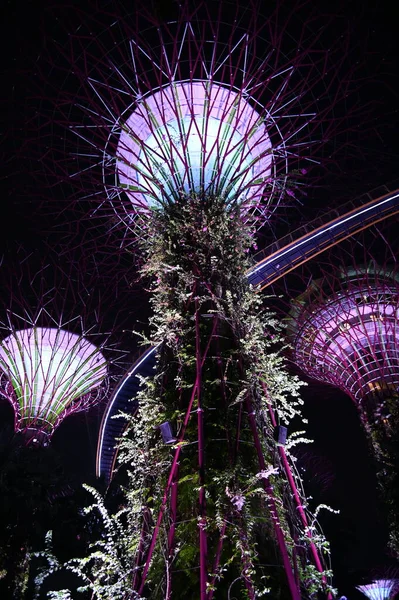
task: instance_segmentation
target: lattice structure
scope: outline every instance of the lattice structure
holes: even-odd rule
[[[397,324],[399,295],[399,278],[396,272],[372,264],[367,267],[341,270],[340,278],[331,285],[331,277],[315,281],[302,296],[297,298],[291,315],[294,321],[293,337],[295,362],[312,377],[339,387],[348,394],[365,414],[367,420],[368,405],[374,405],[378,397],[382,402],[385,396],[396,396],[399,385],[398,336]],[[373,422],[379,415],[372,412],[368,418]],[[378,413],[385,414],[379,402]]]
[[[3,267],[3,293],[0,303],[0,394],[13,405],[15,417],[15,431],[24,433],[25,438],[35,438],[47,443],[53,432],[67,415],[79,411],[84,411],[102,400],[117,369],[119,360],[122,354],[116,347],[114,335],[114,318],[119,318],[122,327],[121,306],[114,305],[114,315],[106,323],[101,308],[102,298],[110,308],[114,299],[119,305],[118,288],[110,286],[109,294],[101,294],[95,270],[89,260],[75,264],[71,256],[59,258],[56,265],[43,261],[41,256],[34,253],[28,254],[20,249],[14,259],[5,260]],[[82,265],[87,268],[80,273]]]
[[[50,434],[69,413],[86,409],[98,400],[100,387],[107,375],[107,363],[101,352],[83,337],[62,329],[33,327],[28,329],[14,331],[0,343],[0,368],[3,375],[1,385],[2,393],[12,404],[15,410],[17,431],[33,430]]]
[[[51,57],[58,80],[65,76],[65,83],[55,91],[57,107],[50,112],[51,138],[46,147],[46,170],[52,181],[67,181],[76,187],[76,198],[82,198],[89,207],[90,228],[101,215],[110,216],[110,207],[114,207],[113,225],[132,241],[140,236],[150,209],[172,202],[182,193],[201,192],[225,196],[227,205],[239,203],[244,219],[255,219],[258,228],[269,221],[276,208],[301,193],[305,175],[320,159],[319,147],[331,138],[340,121],[332,115],[340,96],[326,98],[338,79],[343,98],[350,88],[349,77],[339,69],[346,58],[341,48],[330,47],[326,52],[312,28],[320,17],[324,29],[327,17],[305,9],[305,26],[301,21],[300,9],[279,6],[267,16],[259,19],[259,5],[252,1],[245,7],[232,3],[202,2],[191,5],[189,1],[173,7],[166,21],[142,9],[139,14],[118,16],[105,12],[92,21],[87,15],[79,23],[78,31],[69,35],[70,51],[62,50],[57,62]],[[59,132],[64,145],[54,141],[54,130]],[[47,114],[43,107],[42,121]]]
[[[357,408],[377,464],[377,476],[387,510],[387,521],[390,531],[390,547],[397,554],[399,545],[397,514],[398,510],[398,485],[399,457],[396,439],[398,427],[399,369],[399,354],[398,350],[399,278],[396,268],[390,267],[388,261],[383,268],[372,260],[367,266],[343,267],[325,273],[323,278],[314,280],[303,294],[295,299],[291,308],[289,330],[295,363],[309,376],[340,388],[350,396]],[[387,242],[382,236],[380,241]]]
[[[202,191],[206,194],[225,195],[228,202],[241,202],[243,213],[259,208],[265,183],[271,177],[272,147],[264,118],[252,106],[245,90],[238,92],[213,82],[213,72],[209,79],[196,81],[175,81],[171,71],[169,75],[173,83],[137,102],[133,111],[122,126],[117,149],[116,178],[137,212],[145,211],[147,205],[154,206],[175,201],[181,193],[186,194]],[[185,52],[184,43],[190,43],[191,31],[187,26],[187,42],[183,38],[178,53]],[[147,51],[143,48],[137,47],[138,58]]]
[[[394,597],[399,588],[398,581],[396,580],[389,580],[386,579],[382,580],[376,580],[371,583],[366,585],[359,586],[356,588],[371,600],[389,600]]]

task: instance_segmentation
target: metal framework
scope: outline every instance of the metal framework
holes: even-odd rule
[[[313,282],[305,293],[296,299],[291,314],[291,333],[293,345],[294,361],[311,377],[339,387],[351,397],[361,412],[362,418],[372,423],[378,418],[386,419],[381,406],[375,405],[375,399],[398,394],[399,378],[398,330],[399,278],[395,271],[372,264],[366,267],[342,269],[339,278],[333,279],[329,276]]]
[[[14,407],[17,431],[38,430],[50,434],[69,413],[87,409],[98,400],[100,387],[107,375],[107,363],[101,352],[83,337],[62,329],[35,327],[14,331],[0,343],[0,368],[2,372],[1,394],[9,400]]]
[[[334,107],[349,93],[351,75],[342,68],[347,58],[339,46],[324,50],[322,36],[329,18],[312,11],[311,7],[278,6],[260,20],[257,1],[252,1],[244,7],[235,2],[183,2],[176,10],[176,17],[166,22],[142,8],[136,14],[120,16],[106,12],[91,23],[91,17],[82,18],[77,31],[69,35],[69,48],[61,49],[57,61],[49,57],[58,79],[66,78],[63,86],[47,93],[58,105],[50,115],[51,133],[45,158],[46,172],[51,182],[67,182],[75,187],[77,201],[83,199],[88,208],[89,227],[111,216],[113,224],[134,251],[151,208],[170,202],[180,194],[198,190],[225,195],[231,204],[239,202],[245,219],[255,218],[258,227],[270,221],[275,209],[301,196],[304,179],[321,160],[320,147],[332,138],[342,119],[333,116]],[[341,94],[325,101],[338,80]],[[46,109],[42,110],[41,136],[44,140]],[[59,132],[63,147],[54,142],[54,130]],[[301,24],[301,11],[306,13]]]
[[[365,596],[371,600],[389,600],[393,598],[398,590],[398,580],[389,580],[385,579],[383,580],[376,580],[371,583],[366,585],[358,586],[357,589]]]
[[[216,74],[210,65],[211,79],[201,80],[175,81],[174,74],[169,74],[172,84],[162,87],[156,92],[152,91],[138,101],[120,129],[116,163],[116,188],[121,187],[139,215],[148,208],[175,201],[181,193],[190,193],[201,190],[206,194],[224,195],[229,202],[240,202],[244,214],[259,209],[265,184],[271,175],[272,149],[267,122],[252,106],[246,87],[239,91],[214,82],[213,78]],[[177,53],[188,52],[184,47],[192,37],[192,27],[188,23]],[[139,46],[137,60],[147,51]],[[244,46],[248,43],[245,37],[241,41]],[[191,39],[191,43],[198,45],[198,41]],[[226,60],[231,61],[232,57],[227,55]]]
[[[84,411],[101,401],[107,393],[110,381],[117,371],[122,353],[116,346],[114,338],[114,318],[123,323],[121,307],[114,305],[114,314],[105,327],[101,303],[103,299],[109,309],[115,298],[120,305],[117,286],[111,287],[101,295],[95,270],[89,260],[74,262],[72,254],[58,258],[57,263],[43,262],[41,255],[19,250],[14,258],[7,257],[3,265],[3,295],[0,302],[0,395],[12,404],[14,409],[15,431],[24,433],[26,439],[31,438],[47,444],[54,431],[67,415],[79,411]],[[81,273],[82,265],[87,268]]]

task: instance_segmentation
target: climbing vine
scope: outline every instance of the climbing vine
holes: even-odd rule
[[[397,390],[387,387],[385,397],[367,398],[365,411],[362,415],[362,423],[370,444],[377,469],[377,479],[380,492],[387,510],[387,522],[389,530],[389,547],[395,558],[399,557],[399,441],[395,433],[398,429],[399,418],[398,397]]]
[[[172,596],[198,600],[200,588],[207,598],[286,598],[289,594],[285,572],[289,572],[301,590],[301,598],[314,598],[321,589],[327,593],[329,572],[312,564],[312,554],[328,555],[328,545],[311,518],[304,528],[287,478],[285,458],[290,461],[289,446],[301,441],[303,432],[293,432],[284,455],[273,437],[277,425],[287,426],[301,418],[300,380],[288,374],[284,364],[282,327],[276,317],[264,307],[260,294],[249,285],[245,273],[250,264],[250,250],[255,245],[252,224],[244,222],[239,206],[219,197],[183,194],[177,202],[153,210],[146,234],[140,242],[143,259],[141,274],[152,296],[151,338],[142,341],[158,346],[155,376],[144,380],[137,398],[140,410],[134,416],[124,415],[129,424],[120,442],[119,462],[128,472],[123,511],[109,518],[97,494],[95,506],[104,518],[105,535],[86,558],[70,563],[98,599],[143,597],[169,600]],[[169,428],[169,439],[161,436],[164,423]],[[306,500],[300,496],[302,515],[307,511]]]

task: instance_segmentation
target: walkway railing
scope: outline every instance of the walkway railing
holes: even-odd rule
[[[253,285],[263,289],[295,268],[336,244],[366,228],[377,223],[382,220],[399,212],[399,189],[395,187],[391,190],[386,186],[382,186],[344,205],[340,211],[334,210],[319,218],[292,232],[283,238],[275,242],[253,257],[257,262],[247,273],[249,282]]]

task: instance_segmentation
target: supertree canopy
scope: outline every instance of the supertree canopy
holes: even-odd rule
[[[35,314],[36,319],[25,323],[31,327],[19,329],[22,320],[18,314],[8,313],[7,335],[0,343],[0,397],[9,401],[14,409],[14,424],[15,434],[7,436],[6,423],[1,422],[2,437],[0,450],[1,470],[1,510],[3,517],[0,533],[0,543],[1,593],[8,598],[20,598],[25,596],[29,574],[30,552],[56,520],[58,507],[53,497],[68,486],[68,481],[75,484],[79,476],[67,474],[59,453],[49,441],[54,431],[66,416],[80,410],[86,410],[102,399],[108,378],[108,365],[102,352],[82,335],[62,328],[55,319],[49,328],[49,315],[43,310]],[[66,326],[77,332],[81,325],[68,320]],[[41,321],[45,326],[38,326]],[[17,328],[12,326],[13,320]]]
[[[356,588],[371,600],[389,600],[394,597],[398,589],[398,581],[394,579],[392,580],[384,579],[376,580],[371,583],[366,585],[359,586]]]
[[[290,333],[295,363],[309,376],[340,388],[351,397],[359,411],[362,423],[367,434],[379,467],[379,483],[383,490],[383,497],[388,505],[392,548],[398,552],[397,496],[399,459],[397,442],[398,420],[399,375],[398,332],[399,279],[396,269],[371,262],[366,266],[342,268],[333,276],[331,271],[322,278],[314,280],[303,294],[294,300],[290,316]]]
[[[24,437],[47,443],[55,430],[67,415],[79,411],[85,411],[97,404],[104,398],[121,354],[110,340],[114,333],[112,318],[105,321],[101,307],[102,299],[110,308],[112,299],[97,285],[97,275],[90,270],[92,266],[79,255],[79,265],[72,261],[72,255],[58,258],[57,265],[44,260],[39,252],[28,253],[20,248],[14,257],[6,255],[3,266],[3,292],[0,304],[0,395],[14,406],[14,431],[23,433]],[[112,296],[118,296],[118,289],[107,280]],[[85,267],[83,278],[78,271],[83,263]],[[120,312],[114,305],[114,314],[120,318]]]
[[[2,371],[2,393],[14,406],[17,430],[31,430],[45,432],[50,434],[69,413],[85,409],[96,401],[99,387],[107,375],[107,363],[102,353],[82,336],[71,333],[61,328],[51,328],[34,327],[26,329],[14,331],[0,343],[0,367]]]
[[[383,408],[384,398],[396,397],[399,384],[397,309],[399,298],[399,276],[394,270],[371,264],[365,267],[342,268],[337,279],[327,278],[314,281],[303,295],[296,299],[291,315],[295,323],[293,332],[294,340],[295,362],[313,377],[337,386],[347,393],[362,411],[363,418],[373,423],[377,418],[386,419],[388,413]]]
[[[309,6],[302,23],[296,7],[281,3],[260,21],[258,2],[251,2],[244,7],[234,2],[186,2],[169,6],[168,21],[142,8],[134,14],[119,16],[111,10],[84,18],[75,33],[69,32],[68,47],[61,47],[57,60],[51,55],[57,89],[46,88],[49,97],[54,96],[57,106],[48,111],[48,98],[42,98],[41,137],[46,140],[45,116],[49,116],[50,138],[44,153],[49,181],[67,181],[77,189],[76,197],[84,199],[91,221],[115,209],[114,228],[122,221],[124,236],[135,239],[146,222],[150,209],[175,201],[181,194],[202,193],[226,197],[226,207],[238,203],[245,218],[255,218],[258,228],[268,221],[278,205],[301,194],[305,174],[320,162],[321,154],[316,150],[331,140],[343,118],[333,114],[337,104],[347,98],[351,88],[349,73],[340,68],[347,58],[341,46],[332,44],[333,37],[322,38],[328,29],[329,17],[311,11]],[[331,145],[328,150],[330,157],[335,151]],[[346,107],[345,119],[352,108]],[[333,87],[339,82],[339,94]],[[104,186],[108,201],[104,204]]]
[[[266,181],[271,174],[272,148],[264,118],[252,107],[245,91],[238,91],[213,82],[212,79],[182,82],[173,82],[139,101],[132,113],[122,126],[117,149],[116,175],[120,185],[139,212],[149,205],[175,201],[182,193],[200,192],[210,195],[224,195],[228,202],[240,202],[242,209],[246,212],[259,206]],[[136,52],[143,53],[145,48],[139,47]],[[190,41],[193,33],[186,31]]]
[[[6,598],[32,597],[28,591],[32,552],[41,545],[47,531],[55,527],[69,529],[72,509],[76,525],[78,520],[75,494],[80,493],[83,465],[94,458],[87,433],[96,426],[96,416],[118,370],[121,358],[121,331],[115,334],[114,317],[123,326],[122,308],[117,286],[106,280],[110,293],[103,290],[97,278],[97,265],[88,259],[83,262],[81,254],[58,257],[56,263],[43,259],[43,251],[29,252],[19,246],[17,253],[5,254],[2,266],[2,293],[0,299],[0,458],[1,472],[0,491],[2,520],[0,530],[0,596]],[[86,449],[82,449],[81,427],[88,438]],[[68,424],[63,422],[66,417],[80,411],[79,415]],[[102,302],[111,310],[111,315],[105,319]],[[76,448],[79,454],[74,458]]]

